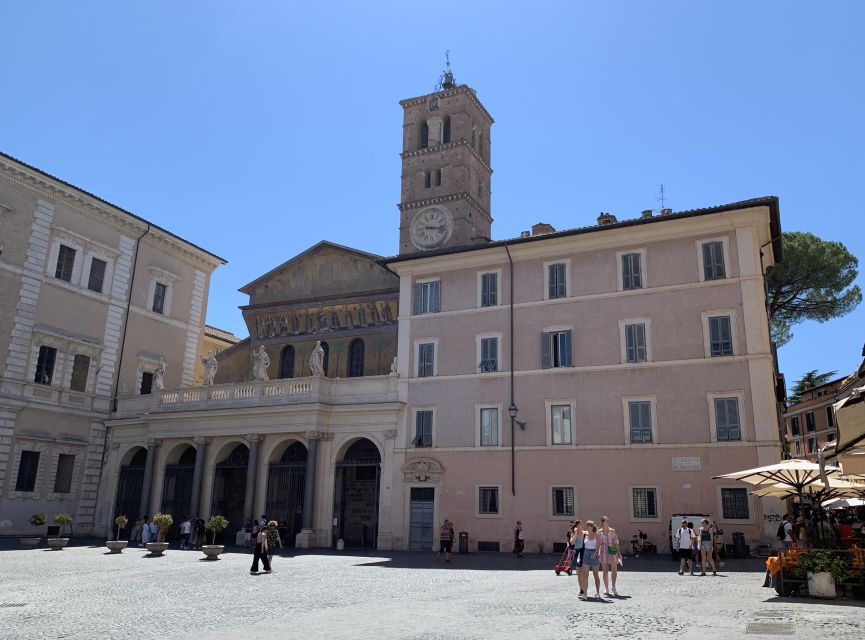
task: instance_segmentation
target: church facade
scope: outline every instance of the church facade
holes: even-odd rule
[[[742,531],[753,547],[772,535],[778,504],[750,496],[744,486],[710,480],[716,474],[776,461],[780,452],[774,357],[764,299],[764,272],[781,257],[779,200],[769,197],[698,210],[650,212],[625,221],[604,213],[590,226],[561,231],[540,223],[517,238],[492,241],[490,133],[493,121],[473,90],[447,76],[439,91],[400,102],[404,112],[398,256],[384,258],[324,241],[242,288],[250,303],[241,308],[250,336],[219,353],[215,383],[123,398],[108,424],[111,436],[97,513],[106,530],[115,514],[226,515],[235,529],[262,513],[283,523],[285,538],[300,547],[356,546],[427,550],[435,547],[440,522],[446,517],[468,535],[469,550],[508,550],[516,520],[523,521],[529,550],[552,549],[568,520],[611,518],[623,537],[642,528],[663,548],[671,513],[707,513],[723,528]]]

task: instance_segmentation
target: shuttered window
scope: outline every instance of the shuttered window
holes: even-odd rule
[[[715,316],[708,318],[710,337],[710,356],[715,357],[733,355],[731,324],[729,316]]]
[[[76,250],[65,245],[60,244],[55,272],[55,278],[68,282],[71,282],[75,260]]]
[[[431,343],[422,343],[418,345],[418,362],[417,377],[428,377],[434,375],[434,367],[435,343],[429,342]]]
[[[416,411],[416,429],[414,443],[415,447],[432,447],[433,411],[430,410]]]
[[[440,281],[430,281],[432,282],[417,283],[414,287],[414,294],[413,307],[415,315],[431,313],[435,313],[440,311]]]
[[[722,279],[726,277],[723,247],[723,243],[718,241],[704,243],[702,246],[704,277],[704,280]]]
[[[481,276],[481,307],[494,306],[498,304],[498,273],[486,273]]]
[[[572,330],[563,330],[565,331],[545,332],[541,334],[541,364],[544,369],[551,368],[572,366],[572,347],[571,343],[572,335]]]
[[[734,397],[725,397],[723,398],[715,398],[714,403],[715,407],[716,427],[716,437],[718,441],[741,440],[741,429],[739,413],[738,398]]]
[[[90,357],[82,354],[75,354],[73,362],[73,368],[70,383],[70,390],[81,392],[86,392],[87,381],[90,365]]]
[[[622,284],[623,290],[630,290],[642,288],[641,264],[641,253],[629,253],[621,256],[622,264]]]
[[[498,337],[489,337],[487,338],[481,338],[480,342],[481,352],[481,359],[479,366],[481,372],[493,372],[498,371]]]
[[[628,403],[630,432],[630,443],[652,443],[652,426],[651,403],[648,401],[633,401]]]
[[[88,280],[88,289],[100,293],[103,291],[104,280],[106,268],[106,262],[96,258],[92,258],[90,272]]]
[[[54,484],[54,493],[69,493],[71,490],[75,460],[75,455],[67,454],[59,454],[58,461]]]
[[[627,363],[647,362],[646,335],[646,325],[642,323],[635,324],[629,324],[625,325],[626,352]]]
[[[566,297],[566,265],[562,263],[548,265],[548,299],[554,299]]]

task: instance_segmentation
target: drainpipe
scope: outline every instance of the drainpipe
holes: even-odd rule
[[[512,496],[515,496],[515,430],[516,408],[514,394],[514,299],[513,294],[514,290],[513,261],[509,250],[509,246],[505,243],[504,247],[506,251],[509,262],[509,321],[510,363],[510,403],[508,411],[510,416],[511,430],[511,472]]]

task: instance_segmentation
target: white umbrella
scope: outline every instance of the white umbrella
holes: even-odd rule
[[[851,507],[858,507],[865,506],[865,500],[858,498],[842,498],[840,499],[829,500],[822,503],[822,507],[829,509],[839,509]]]
[[[784,487],[788,487],[794,492],[801,495],[805,487],[814,483],[824,484],[820,481],[825,477],[827,478],[840,474],[840,468],[825,466],[821,471],[821,465],[803,459],[792,459],[761,467],[716,476],[712,479],[733,479],[760,486],[780,485]]]
[[[857,497],[865,492],[865,485],[843,479],[837,476],[827,477],[828,488],[823,482],[814,482],[807,485],[803,488],[803,493],[814,495],[834,498],[845,497]],[[775,483],[758,485],[752,493],[759,496],[772,496],[784,498],[799,494],[794,488],[786,484]]]

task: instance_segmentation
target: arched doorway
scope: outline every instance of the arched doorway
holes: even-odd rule
[[[179,456],[175,457],[176,462],[166,464],[163,485],[160,512],[173,515],[174,522],[168,533],[167,538],[175,538],[179,530],[179,524],[190,514],[192,486],[196,456],[196,449],[189,445],[182,445],[182,451]]]
[[[249,459],[249,448],[243,444],[237,444],[223,460],[216,464],[214,478],[210,515],[221,515],[229,520],[228,532],[235,532],[244,526],[244,511],[246,491],[247,470]],[[234,539],[233,535],[224,533],[216,535],[218,540],[223,535],[230,543]]]
[[[348,448],[343,457],[336,465],[336,477],[334,503],[334,514],[338,520],[334,528],[334,542],[341,538],[347,547],[361,547],[374,548],[376,544],[378,519],[378,506],[381,456],[378,449],[370,440],[363,438],[357,440]]]
[[[121,532],[121,538],[127,539],[135,520],[141,515],[139,511],[141,501],[144,471],[148,451],[142,447],[136,447],[126,453],[120,467],[114,511],[112,522],[117,515],[125,515],[130,522]]]
[[[266,501],[266,511],[267,517],[278,522],[283,544],[287,547],[294,547],[296,534],[302,529],[302,515],[304,500],[305,478],[308,450],[301,442],[294,442],[288,446],[277,460],[269,465]]]

